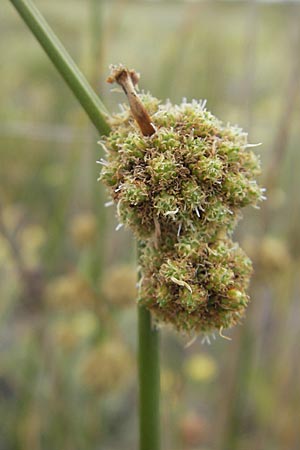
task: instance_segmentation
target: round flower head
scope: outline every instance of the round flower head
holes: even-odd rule
[[[153,112],[152,117],[157,132],[150,136],[142,136],[128,110],[115,117],[111,134],[105,140],[105,146],[108,151],[107,162],[102,170],[101,179],[110,189],[111,196],[118,205],[118,212],[121,222],[131,227],[137,237],[149,238],[155,231],[158,223],[162,230],[174,229],[184,225],[186,229],[196,229],[206,238],[211,238],[221,228],[226,227],[232,230],[239,216],[239,209],[250,204],[256,205],[262,197],[262,193],[254,178],[259,173],[259,163],[257,157],[247,147],[247,135],[237,128],[225,126],[204,108],[203,104],[195,101],[174,106],[170,104],[160,105],[157,99],[147,96],[142,96],[146,108]]]
[[[248,259],[229,238],[240,216],[240,209],[247,205],[255,206],[263,197],[255,178],[259,172],[259,162],[247,142],[247,134],[238,128],[223,124],[205,108],[205,102],[184,102],[180,105],[162,104],[149,94],[138,97],[134,88],[138,79],[137,74],[122,67],[114,68],[109,81],[115,81],[121,85],[129,100],[130,108],[124,107],[121,113],[114,116],[110,135],[104,139],[103,144],[107,154],[100,177],[108,187],[112,198],[116,203],[120,222],[130,227],[138,239],[143,242],[141,253],[142,280],[139,300],[153,311],[157,319],[171,323],[179,330],[206,330],[229,326],[237,322],[245,307],[248,299],[245,293],[251,265]]]
[[[252,269],[251,262],[237,244],[232,242],[229,238],[217,239],[211,243],[204,243],[195,235],[189,236],[190,242],[187,248],[187,239],[181,240],[172,247],[162,249],[146,244],[142,250],[141,262],[142,274],[140,292],[140,301],[153,311],[158,320],[167,323],[172,324],[179,330],[188,333],[195,332],[205,332],[217,329],[227,328],[237,323],[243,315],[249,300],[246,291]]]

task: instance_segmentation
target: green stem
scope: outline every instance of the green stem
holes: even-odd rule
[[[94,139],[93,148],[90,156],[91,172],[93,209],[97,217],[97,227],[98,237],[95,248],[91,249],[93,262],[92,267],[92,275],[95,287],[101,283],[105,262],[105,243],[108,237],[106,209],[104,205],[106,200],[106,194],[104,184],[95,184],[95,160],[99,158],[99,146]],[[104,40],[103,25],[103,0],[89,0],[89,22],[90,44],[90,63],[89,70],[91,83],[94,88],[100,87],[101,74],[103,76],[103,44]]]
[[[160,450],[160,415],[159,408],[160,386],[159,355],[159,335],[158,331],[151,323],[151,312],[143,306],[138,306],[138,320],[139,342],[138,358],[139,366],[139,383],[140,433],[140,450]]]
[[[29,0],[10,0],[22,18],[41,45],[57,69],[76,97],[94,125],[101,134],[109,134],[110,128],[105,118],[108,113],[105,107],[100,100],[59,40],[34,4]]]

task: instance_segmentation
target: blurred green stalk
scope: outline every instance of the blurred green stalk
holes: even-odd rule
[[[32,32],[43,48],[55,66],[58,71],[64,79],[97,129],[100,134],[109,134],[110,128],[104,116],[109,114],[100,99],[93,90],[87,81],[59,40],[31,0],[10,0],[28,27]]]
[[[104,184],[95,183],[95,170],[99,171],[95,167],[95,160],[99,159],[99,145],[96,143],[97,139],[93,139],[91,151],[89,155],[90,159],[89,163],[90,165],[92,201],[92,207],[95,212],[97,219],[97,227],[98,235],[96,248],[90,248],[91,258],[91,276],[95,289],[101,285],[102,277],[105,264],[105,252],[102,251],[105,247],[105,243],[108,238],[107,221],[107,217],[105,205],[106,197],[106,192]],[[103,64],[104,38],[103,15],[103,0],[89,0],[88,5],[89,19],[88,23],[89,29],[89,79],[94,90],[101,92],[100,83],[104,70]],[[100,176],[97,173],[96,177]]]
[[[10,0],[17,10],[24,21],[37,39],[84,109],[100,134],[109,134],[110,128],[105,118],[108,113],[105,107],[100,100],[43,17],[30,0]],[[159,337],[158,330],[151,326],[151,314],[146,308],[139,306],[138,311],[139,343],[138,361],[139,365],[140,414],[140,450],[160,450],[160,421],[159,408],[160,386],[159,357]]]
[[[138,353],[139,371],[139,382],[140,434],[140,450],[160,450],[160,416],[159,412],[160,382],[159,357],[159,331],[155,329],[151,323],[151,312],[143,306],[138,306],[138,321],[139,343]]]

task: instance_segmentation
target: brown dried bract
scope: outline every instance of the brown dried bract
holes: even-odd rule
[[[133,70],[129,70],[122,65],[116,66],[110,66],[111,73],[107,80],[108,83],[113,83],[115,82],[120,85],[123,89],[128,99],[131,110],[132,113],[141,130],[142,134],[145,136],[150,136],[155,133],[156,130],[147,111],[144,106],[137,94],[135,88],[138,82],[140,77],[138,73]]]

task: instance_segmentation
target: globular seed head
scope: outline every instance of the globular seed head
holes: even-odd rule
[[[139,301],[152,311],[157,321],[172,324],[176,329],[189,333],[229,327],[240,321],[249,300],[246,292],[251,272],[251,262],[239,247],[229,237],[241,216],[240,209],[248,205],[256,206],[263,198],[255,179],[260,170],[260,164],[256,155],[248,148],[247,135],[239,128],[225,125],[206,109],[203,102],[184,102],[180,105],[163,104],[148,94],[142,94],[140,99],[150,116],[155,132],[144,136],[126,107],[111,120],[112,132],[103,140],[107,151],[107,164],[103,168],[101,176],[116,203],[121,222],[131,228],[141,245],[141,262],[142,280],[140,284]]]
[[[240,321],[249,300],[246,291],[252,269],[251,262],[241,249],[228,238],[201,247],[198,253],[191,256],[182,256],[180,243],[170,251],[159,252],[153,248],[149,251],[149,246],[144,247],[141,258],[143,277],[139,294],[139,301],[147,305],[153,312],[158,321],[166,322],[172,324],[179,330],[189,333],[194,332],[208,331],[228,327]],[[191,242],[195,241],[195,236],[191,236]]]
[[[112,124],[113,128],[111,133],[105,140],[105,145],[108,151],[108,165],[104,166],[100,177],[110,190],[113,198],[127,207],[128,215],[122,210],[122,220],[131,227],[138,238],[152,235],[155,231],[155,217],[159,218],[160,224],[190,222],[203,233],[203,227],[210,228],[212,222],[215,229],[224,222],[233,227],[239,217],[238,209],[250,204],[254,205],[261,200],[261,191],[253,179],[259,170],[259,162],[254,153],[246,148],[246,135],[241,130],[225,126],[197,102],[187,103],[177,106],[161,104],[149,95],[142,98],[146,108],[153,112],[152,120],[157,131],[152,136],[143,136],[129,115],[119,114]]]

